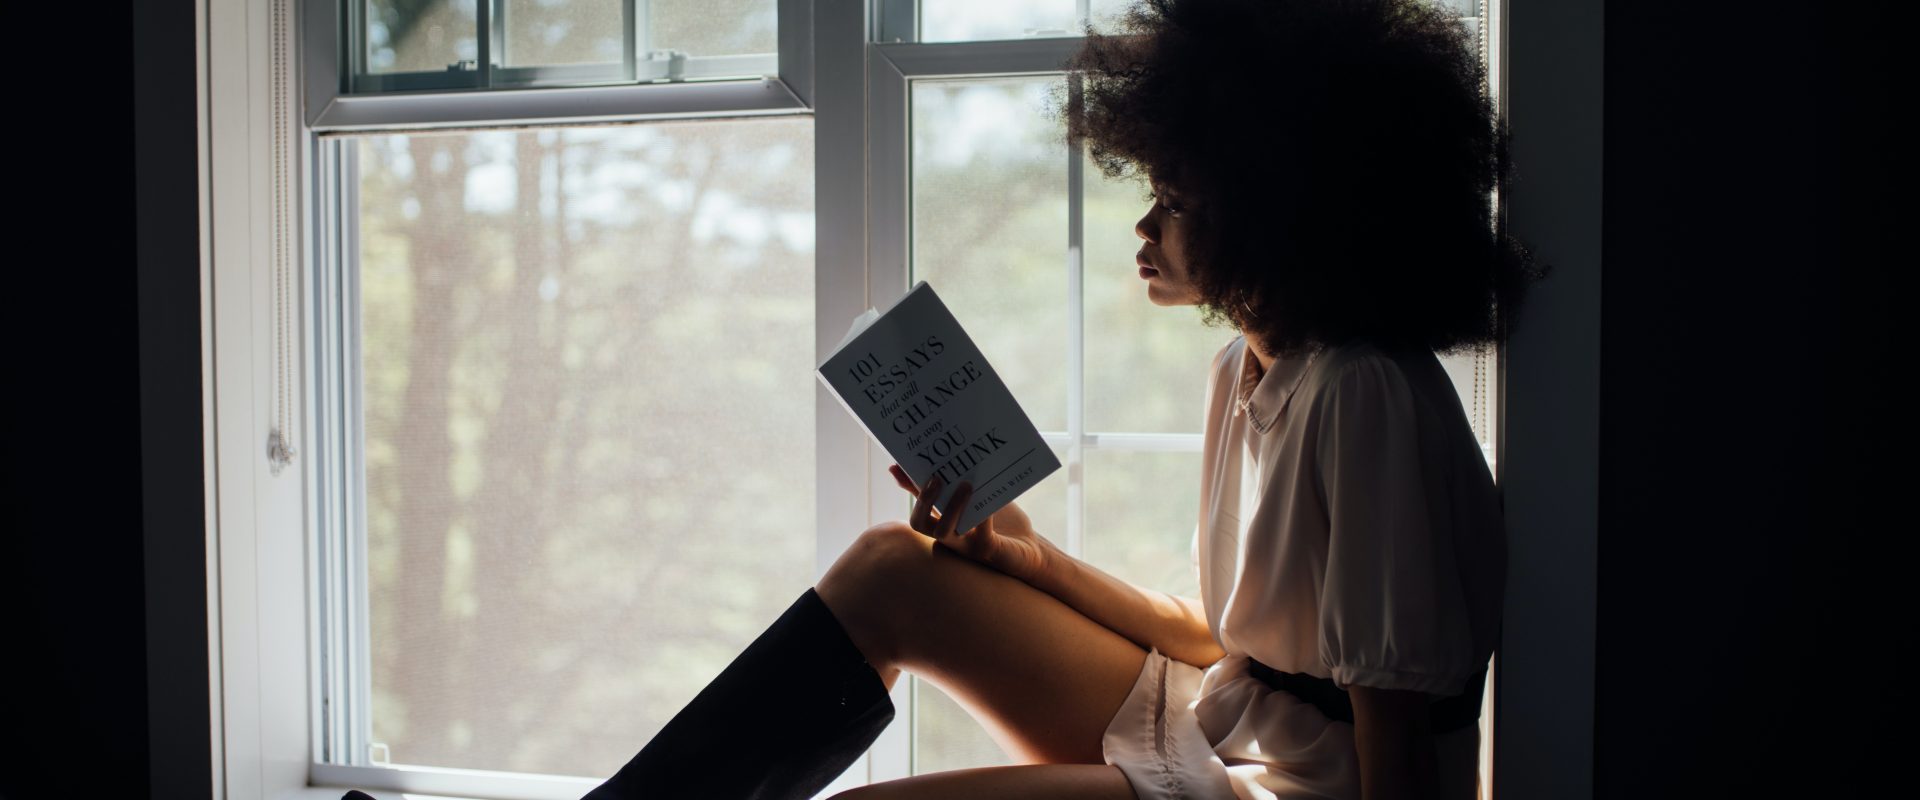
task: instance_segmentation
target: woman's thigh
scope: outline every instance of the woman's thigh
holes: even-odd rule
[[[893,798],[910,798],[914,800],[971,800],[990,797],[999,800],[1019,800],[1026,798],[1053,800],[1136,800],[1136,796],[1119,768],[1108,765],[1062,764],[989,767],[927,774],[857,788],[834,795],[833,800],[889,800]]]
[[[890,687],[901,669],[935,683],[972,714],[1012,759],[1023,764],[1104,764],[1100,742],[1105,728],[1128,695],[1148,654],[1144,649],[1031,585],[954,553],[902,524],[887,524],[865,532],[816,585],[816,591]]]

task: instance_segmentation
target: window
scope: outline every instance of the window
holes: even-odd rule
[[[1190,557],[1196,501],[1145,503],[1131,487],[1196,485],[1206,362],[1232,332],[1199,326],[1197,311],[1151,306],[1131,268],[1144,187],[1106,181],[1063,142],[1045,110],[1084,18],[1103,25],[1120,0],[1040,3],[876,0],[869,4],[768,0],[223,0],[209,17],[210,167],[219,502],[223,714],[227,791],[260,796],[311,784],[510,797],[574,797],[622,764],[834,560],[866,523],[903,515],[908,501],[883,473],[886,458],[834,403],[809,402],[812,366],[860,308],[887,303],[919,278],[937,285],[1067,466],[1021,500],[1040,526],[1071,552],[1142,586],[1195,595]],[[978,725],[939,690],[914,678],[896,686],[897,724],[830,790],[912,774],[1008,762]],[[1491,457],[1493,362],[1466,358],[1447,363]]]

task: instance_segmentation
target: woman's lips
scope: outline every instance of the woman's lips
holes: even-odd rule
[[[1136,253],[1136,262],[1139,268],[1139,276],[1143,279],[1148,279],[1158,274],[1158,270],[1153,267],[1145,260],[1144,255]]]

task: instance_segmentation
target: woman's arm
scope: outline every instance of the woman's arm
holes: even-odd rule
[[[1355,684],[1348,687],[1354,713],[1354,735],[1359,764],[1363,800],[1427,800],[1438,796],[1437,756],[1435,738],[1431,731],[1431,715],[1427,694],[1416,691],[1382,689]]]
[[[949,518],[934,519],[930,499],[939,495],[940,475],[931,476],[926,487],[917,487],[897,464],[889,468],[897,484],[917,498],[909,520],[912,527],[965,556],[979,561],[1051,594],[1079,612],[1145,648],[1153,646],[1171,658],[1204,668],[1225,655],[1214,640],[1199,601],[1139,587],[1110,575],[1070,555],[1032,529],[1031,519],[1012,501],[971,531],[957,535]],[[971,486],[963,483],[948,504],[962,508],[971,497]]]
[[[1205,669],[1226,654],[1214,639],[1200,601],[1140,587],[1109,574],[1069,554],[1048,542],[1046,567],[1026,582],[1047,592],[1084,615],[1117,632],[1143,648],[1156,647],[1168,657]]]

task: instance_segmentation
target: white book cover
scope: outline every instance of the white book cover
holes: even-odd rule
[[[961,514],[956,531],[968,531],[1059,468],[1060,463],[1011,393],[934,291],[922,280],[885,312],[870,309],[855,320],[849,333],[818,369],[819,378],[917,484],[923,487],[937,471],[946,481],[933,505],[945,517],[953,488],[965,480],[974,487],[973,497]]]

